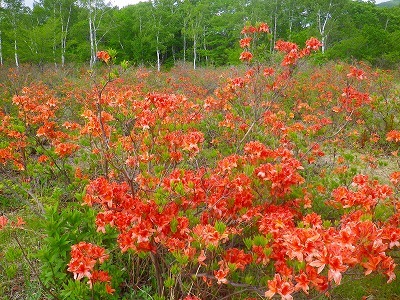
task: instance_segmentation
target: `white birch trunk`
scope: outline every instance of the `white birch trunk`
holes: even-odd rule
[[[91,5],[90,3],[89,12],[89,17],[88,19],[89,23],[89,27],[90,45],[90,51],[91,55],[90,62],[90,68],[92,68],[94,64],[96,59],[95,44],[95,40],[93,24],[92,15],[92,10]]]
[[[186,49],[187,45],[186,38],[186,20],[184,20],[184,25],[183,40],[183,60],[185,64],[186,61]]]
[[[331,2],[330,0],[329,5],[327,12],[323,15],[319,9],[318,14],[318,26],[319,32],[321,36],[321,44],[322,44],[321,48],[321,52],[324,53],[325,53],[326,47],[326,43],[327,37],[326,28],[328,21],[331,17],[331,13],[332,1]]]
[[[274,28],[273,37],[273,41],[272,45],[275,45],[276,41],[277,31],[277,2],[276,0],[275,6],[274,21]]]
[[[161,68],[161,60],[159,46],[159,32],[157,32],[156,38],[157,46],[156,50],[157,58],[157,71],[160,72]]]
[[[206,29],[204,25],[203,30],[203,48],[205,52],[205,58],[207,67],[208,65],[208,57],[207,52],[206,37]]]
[[[69,10],[67,20],[65,26],[64,25],[64,21],[62,17],[61,18],[61,64],[63,68],[65,65],[66,44],[69,27],[70,17],[71,16],[72,4],[71,4],[69,8]],[[60,6],[60,16],[62,16],[61,12],[62,14],[61,3]]]
[[[195,71],[196,67],[197,53],[197,51],[196,34],[194,34],[193,37],[193,68]]]
[[[2,48],[2,32],[0,29],[0,66],[4,65],[3,64]]]
[[[14,48],[15,64],[18,69],[19,67],[18,51],[17,41],[15,36],[14,43]]]
[[[157,54],[157,71],[160,72],[161,68],[161,62],[160,55],[160,51],[157,46],[157,52],[156,50]]]
[[[53,41],[53,45],[52,49],[53,55],[53,60],[55,68],[57,68],[57,62],[56,51],[57,43],[56,30],[54,30]],[[54,4],[53,7],[53,13],[54,25],[57,18],[56,13],[56,4]]]

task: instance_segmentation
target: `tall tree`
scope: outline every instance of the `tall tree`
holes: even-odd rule
[[[309,24],[314,25],[317,29],[319,33],[322,45],[321,50],[323,54],[326,51],[327,41],[330,31],[333,27],[333,25],[341,14],[345,5],[348,0],[309,0],[304,3],[305,5],[304,10],[304,14],[306,18],[308,17]]]
[[[151,26],[155,40],[155,44],[157,60],[157,70],[160,71],[163,52],[164,55],[168,45],[174,37],[174,34],[171,25],[175,23],[173,20],[176,16],[175,11],[177,3],[173,0],[152,0],[151,22]]]
[[[207,22],[208,26],[207,39],[207,53],[210,63],[214,65],[220,65],[238,63],[239,61],[240,50],[238,41],[240,37],[240,33],[246,20],[249,20],[251,14],[248,10],[249,7],[246,0],[231,1],[229,0],[217,0],[219,1],[214,1]]]
[[[20,29],[21,43],[20,52],[22,60],[30,59],[28,60],[42,66],[47,63],[51,62],[56,63],[55,48],[54,39],[55,41],[55,20],[51,17],[45,22],[40,22],[39,18],[33,18],[38,14],[31,14],[25,21],[23,26]]]
[[[198,59],[197,55],[198,51],[199,36],[200,38],[201,32],[204,30],[203,27],[205,11],[205,7],[206,8],[204,4],[196,3],[192,4],[191,2],[192,6],[190,10],[190,14],[188,15],[189,19],[188,18],[190,36],[191,36],[193,43],[193,69],[196,69],[196,64]]]
[[[67,40],[69,32],[71,22],[72,14],[73,11],[75,6],[76,0],[58,0],[58,9],[60,24],[60,28],[61,36],[60,34],[61,54],[61,64],[64,68],[65,63],[65,59],[67,46]]]
[[[115,49],[117,49],[119,53],[123,52],[124,59],[133,60],[134,63],[139,64],[145,64],[154,60],[154,48],[152,44],[153,38],[153,32],[152,15],[153,7],[151,2],[141,2],[137,4],[125,7],[115,12],[115,18],[117,25],[110,34],[111,40],[111,46]]]
[[[14,55],[15,63],[16,67],[19,67],[19,55],[18,51],[19,45],[19,30],[24,16],[28,13],[29,9],[23,5],[23,0],[3,0],[4,9],[5,15],[4,13],[6,19],[11,27],[11,32],[13,41],[14,49]]]
[[[2,29],[3,27],[4,13],[4,9],[1,4],[2,4],[0,0],[0,66],[4,65],[3,64],[3,33]]]
[[[101,41],[111,28],[111,22],[106,22],[106,26],[104,23],[105,19],[110,16],[111,10],[110,5],[105,3],[104,0],[81,0],[81,5],[86,9],[87,13],[87,19],[89,27],[90,56],[90,67],[92,68],[96,60],[96,55],[100,41]]]

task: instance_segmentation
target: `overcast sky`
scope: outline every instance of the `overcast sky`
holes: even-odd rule
[[[139,2],[145,2],[148,0],[109,0],[113,3],[112,4],[116,5],[120,8],[130,4],[135,4]],[[26,5],[32,7],[32,4],[34,0],[25,0]],[[376,0],[376,3],[382,3],[380,2],[390,1],[388,0]]]
[[[131,4],[135,4],[139,2],[147,2],[143,0],[111,0],[111,2],[119,7],[127,6],[127,5]]]
[[[131,4],[135,4],[139,2],[145,2],[148,0],[112,0],[105,0],[106,4],[109,1],[114,5],[116,5],[121,8],[122,7]],[[30,7],[32,7],[35,0],[24,0],[26,5]]]

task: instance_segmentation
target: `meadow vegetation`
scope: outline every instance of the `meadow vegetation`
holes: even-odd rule
[[[322,44],[315,38],[308,39],[304,47],[281,40],[275,44],[275,53],[264,60],[259,42],[270,31],[267,24],[260,23],[243,27],[240,43],[242,66],[195,69],[182,63],[165,72],[114,63],[114,54],[106,51],[97,52],[98,63],[91,69],[21,67],[17,69],[0,69],[0,118],[0,299],[297,299],[399,299],[400,193],[400,124],[399,77],[396,72],[377,69],[362,63],[350,64],[338,62],[317,63],[312,57]]]

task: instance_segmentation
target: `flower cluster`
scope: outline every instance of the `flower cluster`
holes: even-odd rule
[[[111,58],[110,54],[106,51],[99,51],[96,53],[96,57],[100,60],[106,63],[107,65],[108,63],[109,62]]]
[[[80,280],[85,277],[88,278],[88,283],[91,289],[93,288],[93,284],[97,282],[106,282],[106,293],[113,293],[114,290],[110,287],[111,278],[108,273],[109,272],[98,270],[94,270],[97,263],[101,264],[109,258],[109,255],[106,253],[104,248],[89,243],[83,242],[79,242],[81,243],[72,246],[70,256],[71,254],[71,259],[68,265],[68,271],[73,273],[75,280]]]
[[[245,26],[241,32],[241,34],[245,35],[245,37],[244,38],[240,40],[240,47],[244,49],[244,50],[241,54],[239,59],[242,61],[246,61],[249,62],[253,59],[253,55],[250,51],[252,41],[256,40],[258,34],[262,34],[269,33],[269,26],[265,23],[261,23],[257,26],[256,26],[248,25],[250,26]],[[253,36],[248,36],[251,35]]]
[[[392,141],[395,142],[400,142],[400,131],[396,130],[392,130],[388,132],[386,136],[386,140],[392,142]]]
[[[300,50],[297,44],[290,42],[280,40],[279,39],[275,45],[275,48],[277,51],[285,53],[285,56],[282,62],[282,66],[295,65],[300,58],[310,55],[312,51],[318,51],[322,45],[320,41],[313,37],[306,41],[306,46],[304,49]]]

